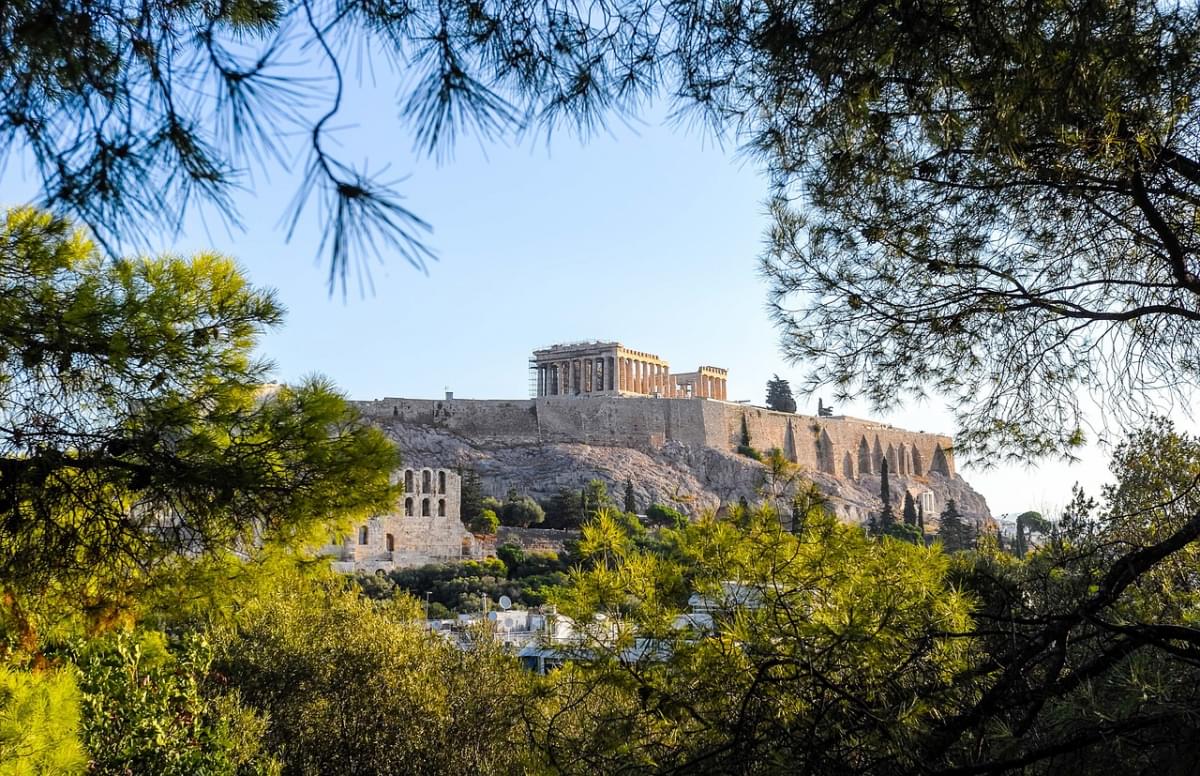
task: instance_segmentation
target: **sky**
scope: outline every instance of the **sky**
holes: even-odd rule
[[[483,145],[468,138],[457,143],[453,158],[439,163],[415,155],[385,89],[363,90],[350,99],[339,137],[349,158],[408,177],[401,186],[407,205],[434,227],[427,240],[439,257],[424,274],[393,255],[371,269],[372,290],[361,294],[352,280],[347,297],[327,293],[327,267],[316,257],[322,227],[315,211],[309,210],[289,242],[280,223],[296,189],[297,178],[274,168],[269,177],[257,173],[236,200],[246,228],[230,230],[210,215],[191,214],[181,233],[155,237],[155,249],[184,253],[212,250],[235,257],[255,284],[273,288],[289,311],[285,326],[264,336],[261,350],[277,364],[276,380],[292,382],[315,372],[330,377],[353,399],[439,397],[448,389],[461,398],[527,398],[529,357],[534,349],[559,342],[608,339],[661,356],[680,372],[708,363],[730,369],[728,398],[764,402],[766,381],[776,373],[798,385],[805,369],[783,361],[766,306],[767,287],[757,269],[766,226],[764,177],[734,149],[652,118],[640,125],[616,125],[585,143],[566,135]],[[1065,503],[1076,480],[1094,494],[1104,478],[1105,454],[1092,446],[1076,466],[1055,462],[985,471],[959,470],[987,499],[994,514],[1032,509],[1051,514]],[[878,419],[914,430],[955,433],[951,414],[935,402],[880,417],[861,404],[837,405],[836,412]],[[0,201],[7,206],[28,200],[37,190],[28,165],[16,161],[4,170]],[[816,414],[816,397],[800,399],[800,413]]]

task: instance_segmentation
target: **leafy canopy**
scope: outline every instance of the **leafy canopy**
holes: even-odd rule
[[[385,436],[362,421],[326,381],[314,377],[297,386],[263,387],[270,365],[252,355],[258,335],[281,320],[283,312],[270,294],[250,286],[231,260],[212,255],[107,261],[70,223],[33,210],[9,210],[0,233],[0,525],[0,582],[9,593],[9,613],[19,622],[21,605],[58,605],[103,620],[164,563],[209,552],[251,552],[272,542],[297,545],[325,536],[329,521],[388,507],[397,493],[388,478],[399,458]]]

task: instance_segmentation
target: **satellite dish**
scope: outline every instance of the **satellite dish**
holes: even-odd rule
[[[512,602],[510,598],[506,595],[502,595],[498,600],[498,604],[503,610],[507,610],[511,608]]]
[[[487,620],[495,622],[498,618],[498,614],[493,611],[487,613]]]

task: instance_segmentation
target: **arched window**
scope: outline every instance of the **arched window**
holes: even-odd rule
[[[446,517],[446,499],[438,499],[438,517]]]
[[[404,515],[408,517],[413,516],[413,498],[410,497],[405,499]]]
[[[386,548],[387,552],[395,552],[395,540],[393,534],[388,533],[386,536]]]
[[[438,471],[438,493],[443,495],[446,491],[446,475],[445,471]]]
[[[422,501],[422,516],[430,516],[430,499],[424,498]]]
[[[404,480],[404,489],[406,493],[412,493],[414,485],[413,470],[406,470]]]
[[[364,545],[368,544],[368,527],[364,525],[360,527],[359,534],[359,544]]]
[[[431,479],[431,472],[427,470],[422,472],[422,492],[425,493],[431,492],[432,488]]]

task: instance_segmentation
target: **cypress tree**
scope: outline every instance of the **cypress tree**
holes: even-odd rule
[[[903,519],[905,524],[916,527],[918,524],[918,515],[915,503],[910,492],[906,490],[905,493],[903,507]]]
[[[479,476],[472,467],[460,468],[459,473],[462,479],[460,492],[461,518],[468,523],[481,515],[483,510],[483,496]]]
[[[628,513],[636,513],[636,504],[633,485],[631,480],[627,480],[625,484],[624,497],[624,511]]]
[[[895,522],[891,504],[888,460],[885,456],[881,462],[880,472],[881,476],[880,494],[882,505],[882,509],[880,515],[880,528],[885,530]]]

